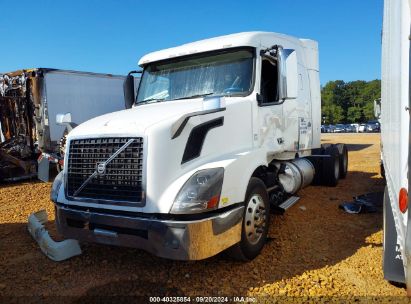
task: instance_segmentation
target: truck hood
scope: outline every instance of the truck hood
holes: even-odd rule
[[[144,134],[145,130],[151,126],[161,121],[174,118],[178,119],[182,115],[196,111],[202,110],[202,99],[200,100],[185,100],[160,102],[138,106],[129,109],[111,113],[91,119],[78,126],[70,132],[69,137],[89,137],[107,135],[125,136],[130,135],[134,136],[136,135],[140,136]]]

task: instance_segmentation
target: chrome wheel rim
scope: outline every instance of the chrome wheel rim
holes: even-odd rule
[[[258,194],[254,194],[250,199],[247,205],[244,222],[245,228],[246,237],[249,243],[254,245],[258,243],[262,237],[264,230],[266,226],[266,214],[265,205],[262,197]]]

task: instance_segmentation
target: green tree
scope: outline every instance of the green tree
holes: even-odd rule
[[[362,112],[360,108],[361,107],[352,106],[354,107],[349,107],[347,113],[347,121],[353,123],[360,121],[361,115],[362,117]]]
[[[333,104],[326,104],[325,106],[324,104],[322,111],[322,115],[325,119],[325,123],[328,124],[334,124],[340,122],[343,118],[343,111],[341,107],[337,105]]]
[[[374,104],[372,103],[368,103],[364,106],[363,111],[364,121],[374,120],[375,119],[374,112]]]
[[[381,81],[377,79],[370,81],[356,80],[358,81],[345,82],[341,80],[331,81],[327,83],[321,88],[322,106],[322,116],[326,118],[326,123],[364,122],[368,120],[374,119],[373,112],[373,101],[380,97],[380,93]]]

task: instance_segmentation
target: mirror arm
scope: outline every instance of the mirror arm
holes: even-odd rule
[[[64,124],[66,125],[66,128],[69,133],[70,132],[76,127],[78,126],[78,124],[71,122],[69,123]]]
[[[256,98],[258,105],[261,105],[263,101],[263,96],[261,94],[257,93],[256,94]]]
[[[275,58],[276,54],[278,53],[278,49],[280,46],[278,45],[274,45],[270,47],[262,50],[260,51],[260,55],[262,56],[267,55],[267,53],[271,55],[271,56]]]
[[[277,57],[272,56],[268,54],[262,54],[261,56],[266,59],[270,61],[271,63],[276,64],[277,58]]]

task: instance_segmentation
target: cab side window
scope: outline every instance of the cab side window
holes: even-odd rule
[[[269,61],[271,60],[263,59],[262,63],[261,86],[261,92],[262,99],[261,104],[273,103],[278,101],[278,78],[277,67],[276,63]]]

